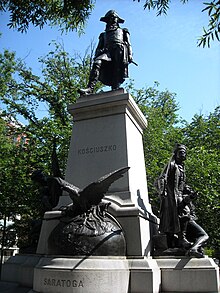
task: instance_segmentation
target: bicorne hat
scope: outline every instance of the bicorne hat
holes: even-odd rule
[[[112,16],[114,16],[118,18],[118,23],[124,23],[125,20],[119,17],[118,13],[114,10],[109,10],[105,15],[105,16],[100,18],[100,22],[101,21],[108,23],[109,18]]]

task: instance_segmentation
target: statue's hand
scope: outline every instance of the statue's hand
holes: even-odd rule
[[[129,55],[128,57],[128,61],[130,64],[133,60],[133,59],[132,55]]]

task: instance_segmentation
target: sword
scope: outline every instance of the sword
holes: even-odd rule
[[[132,60],[130,63],[132,63],[137,66],[138,66],[138,64]]]

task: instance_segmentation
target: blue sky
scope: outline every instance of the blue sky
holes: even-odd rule
[[[47,54],[51,48],[48,44],[53,40],[62,41],[66,50],[71,54],[79,53],[83,54],[92,41],[97,43],[99,34],[104,30],[105,24],[99,21],[100,17],[105,15],[108,10],[112,9],[116,10],[125,21],[122,27],[127,27],[130,32],[133,51],[133,58],[140,66],[129,65],[129,76],[134,80],[136,88],[141,88],[147,86],[153,86],[155,80],[160,83],[160,90],[168,90],[177,94],[176,98],[180,108],[179,115],[190,123],[193,115],[202,113],[207,116],[214,108],[220,104],[220,45],[216,42],[211,44],[211,48],[207,48],[197,47],[197,39],[202,33],[202,27],[208,25],[208,19],[206,13],[201,11],[204,7],[201,0],[196,1],[190,0],[187,4],[183,5],[177,0],[173,0],[167,15],[158,17],[154,11],[150,12],[143,10],[144,0],[139,2],[130,0],[96,0],[96,5],[87,23],[85,33],[80,37],[74,32],[67,33],[62,35],[57,28],[44,27],[42,30],[32,27],[25,35],[7,28],[8,16],[6,13],[0,15],[0,30],[3,34],[0,40],[0,46],[1,50],[5,48],[16,52],[17,56],[25,60],[28,66],[30,66],[36,74],[40,74],[40,65],[37,60],[40,57]]]

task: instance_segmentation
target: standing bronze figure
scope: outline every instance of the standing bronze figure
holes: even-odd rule
[[[102,82],[105,85],[111,86],[113,90],[118,89],[120,86],[128,76],[128,64],[132,62],[137,65],[132,58],[132,50],[130,42],[130,36],[128,30],[125,28],[120,28],[119,25],[120,23],[124,23],[124,19],[120,18],[116,11],[110,10],[99,20],[106,23],[106,27],[105,32],[101,33],[99,37],[99,42],[96,50],[92,69],[90,73],[89,81],[87,89],[80,89],[78,90],[80,94],[84,95],[93,93],[94,87],[98,80]]]
[[[157,182],[157,185],[161,200],[160,215],[160,220],[159,231],[166,234],[167,236],[168,247],[172,247],[176,246],[185,250],[188,256],[197,257],[203,257],[202,245],[208,240],[208,234],[195,222],[196,218],[192,201],[197,197],[197,193],[190,188],[186,183],[186,177],[184,165],[184,161],[186,160],[186,146],[182,144],[177,144],[174,150],[174,153],[169,162],[165,167]],[[178,238],[177,243],[174,243],[175,237],[176,234]]]

